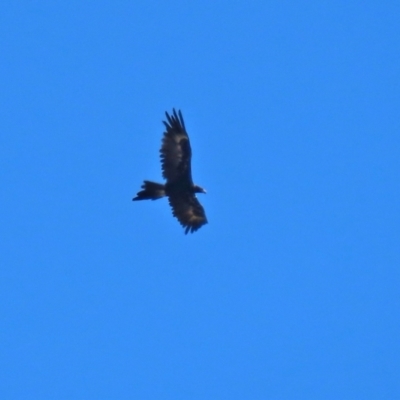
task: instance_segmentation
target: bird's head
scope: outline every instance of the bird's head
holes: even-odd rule
[[[197,193],[202,193],[206,194],[206,190],[201,187],[197,185],[194,185],[194,192]]]

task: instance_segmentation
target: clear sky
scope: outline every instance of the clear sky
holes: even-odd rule
[[[0,6],[0,167],[0,275],[0,399],[333,399],[400,399],[400,122],[400,3],[396,1],[246,1],[242,0],[144,1],[8,1]],[[144,179],[161,180],[159,153],[165,112],[175,107],[183,112],[193,151],[192,169],[194,181],[208,191],[198,196],[206,211],[209,224],[188,236],[172,216],[167,200],[131,202]]]

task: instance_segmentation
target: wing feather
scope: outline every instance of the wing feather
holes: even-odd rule
[[[174,215],[185,229],[185,235],[189,232],[193,233],[199,229],[199,228],[207,223],[207,220],[204,209],[200,203],[195,195],[190,193],[179,193],[169,196],[169,201]]]
[[[192,183],[191,170],[191,157],[192,153],[189,138],[185,128],[185,126],[181,111],[177,114],[174,108],[171,116],[166,111],[167,122],[163,121],[166,128],[162,142],[162,146],[160,150],[162,166],[162,172],[163,176],[167,181],[172,182],[183,179],[187,180],[190,183]]]

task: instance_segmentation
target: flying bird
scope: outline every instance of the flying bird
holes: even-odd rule
[[[204,209],[196,197],[196,193],[207,193],[204,189],[193,183],[191,171],[191,159],[192,153],[189,138],[185,126],[181,111],[176,112],[174,108],[172,115],[166,114],[167,121],[163,121],[166,128],[162,141],[162,145],[160,151],[160,155],[162,167],[162,175],[166,180],[165,184],[157,183],[145,180],[140,190],[132,201],[141,200],[155,200],[167,196],[173,213],[185,230],[185,234],[194,232],[207,223],[207,220]]]

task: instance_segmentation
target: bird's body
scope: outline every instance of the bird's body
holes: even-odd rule
[[[150,181],[144,181],[142,188],[132,200],[143,200],[148,199],[155,200],[167,196],[172,209],[173,214],[185,229],[185,233],[196,231],[202,226],[208,222],[203,208],[196,197],[195,193],[205,193],[204,189],[194,184],[191,175],[191,157],[192,153],[189,139],[181,112],[176,113],[174,108],[172,115],[166,114],[167,122],[163,121],[166,128],[162,142],[162,146],[160,150],[162,166],[162,175],[167,180],[165,184],[158,183]]]

